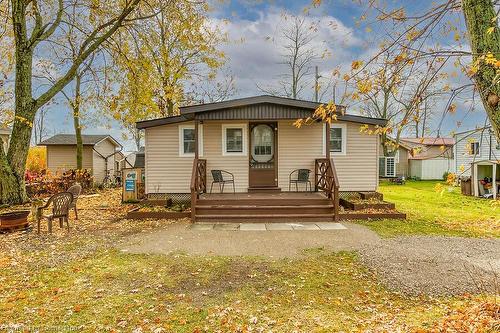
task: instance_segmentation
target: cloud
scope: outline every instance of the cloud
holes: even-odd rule
[[[283,47],[286,43],[285,39],[282,33],[282,29],[290,25],[290,19],[286,19],[283,11],[277,8],[272,8],[264,12],[260,12],[254,20],[236,18],[232,21],[225,23],[221,20],[213,19],[213,24],[220,24],[232,42],[222,48],[228,58],[228,65],[235,77],[236,85],[241,96],[249,96],[263,93],[257,88],[257,84],[264,87],[275,86],[278,80],[279,75],[287,71],[286,66],[279,64],[282,59]],[[314,37],[309,45],[316,50],[318,54],[330,54],[324,58],[318,60],[312,65],[318,65],[322,76],[328,77],[336,66],[346,67],[350,63],[363,44],[362,40],[356,36],[353,29],[345,25],[339,20],[332,16],[326,15],[308,15],[303,17],[307,27],[315,25]],[[303,94],[302,98],[311,99],[313,95],[313,89],[312,85]]]

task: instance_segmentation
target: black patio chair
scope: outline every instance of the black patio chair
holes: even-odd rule
[[[307,186],[309,183],[309,190],[312,191],[312,185],[310,180],[309,179],[311,171],[312,170],[306,169],[296,169],[291,172],[289,176],[289,191],[291,191],[291,185],[295,183],[296,190],[298,193],[298,184],[300,183],[304,183],[306,187],[305,189],[307,192]]]
[[[233,193],[235,193],[234,175],[231,173],[227,171],[223,170],[211,170],[211,175],[212,173],[213,180],[211,184],[210,193],[212,193],[212,191],[214,183],[219,184],[220,193],[223,193],[225,184],[228,183],[232,183],[233,189]]]

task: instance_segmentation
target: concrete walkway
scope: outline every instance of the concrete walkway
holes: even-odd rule
[[[466,293],[495,292],[497,277],[500,273],[500,240],[450,237],[417,236],[382,239],[374,232],[363,226],[346,222],[341,224],[331,223],[311,223],[300,227],[300,223],[278,224],[221,224],[206,224],[192,225],[185,223],[179,223],[168,225],[163,229],[129,237],[120,248],[123,252],[165,254],[180,251],[195,255],[254,256],[274,259],[285,258],[300,258],[305,255],[304,249],[317,248],[333,251],[355,251],[359,253],[361,262],[377,274],[382,281],[391,289],[409,294],[453,295]],[[275,230],[280,228],[287,230]]]
[[[343,230],[348,229],[340,223],[326,222],[296,223],[215,223],[195,223],[190,228],[191,230],[204,231],[208,231],[213,230],[222,231],[290,231],[294,230],[298,231],[311,230]]]

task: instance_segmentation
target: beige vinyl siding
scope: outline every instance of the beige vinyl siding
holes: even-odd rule
[[[314,124],[297,128],[293,125],[293,121],[279,121],[278,126],[278,180],[279,186],[284,191],[288,191],[289,185],[289,175],[293,170],[303,168],[312,170],[310,180],[314,189],[314,181],[315,159],[325,157],[322,143],[323,141],[323,132],[324,124]],[[304,184],[299,189],[304,191]]]
[[[192,157],[179,157],[179,124],[173,124],[149,128],[145,129],[145,167],[146,193],[189,193],[193,159]],[[186,122],[181,125],[192,124],[192,122]]]
[[[165,125],[145,129],[146,165],[146,193],[189,193],[192,169],[193,157],[179,156],[179,126],[192,125],[193,121],[179,124]],[[222,124],[244,124],[248,127],[247,122],[206,122],[202,125],[203,141],[203,155],[199,157],[207,160],[207,183],[209,187],[213,179],[210,170],[221,169],[234,173],[236,192],[246,192],[248,187],[248,156],[222,156]],[[224,192],[232,191],[232,186],[227,185]],[[214,186],[213,192],[218,192],[218,187]]]
[[[219,169],[225,170],[234,174],[235,184],[235,188],[237,192],[247,192],[249,181],[249,171],[248,126],[248,122],[242,121],[230,121],[210,122],[206,121],[203,126],[204,142],[204,154],[203,158],[207,159],[207,186],[209,186],[213,180],[210,170]],[[247,153],[243,156],[223,156],[222,150],[223,144],[223,135],[222,126],[232,124],[244,124],[246,133],[247,133],[244,137],[247,141]],[[232,185],[226,185],[224,192],[232,191]],[[212,191],[215,193],[219,192],[219,187],[215,184]]]
[[[378,136],[360,133],[360,124],[344,122],[337,122],[341,124],[346,124],[347,135],[346,154],[342,155],[332,154],[340,184],[340,191],[375,191],[378,186]],[[299,129],[293,126],[291,121],[280,121],[278,131],[279,185],[283,190],[288,191],[289,174],[293,169],[306,168],[312,170],[311,181],[314,185],[315,158],[325,158],[325,124],[316,124],[303,126]]]
[[[378,146],[379,144],[378,135],[371,134],[360,133],[360,124],[352,123],[347,123],[347,147],[345,155],[336,155],[332,154],[340,184],[340,191],[376,191],[378,186]]]
[[[105,159],[101,155],[105,157],[111,156],[108,159],[107,168],[110,171],[109,174],[112,178],[114,174],[115,164],[115,158],[116,154],[112,156],[111,155],[115,152],[116,147],[109,138],[108,138],[94,145],[93,156],[93,170],[94,182],[101,183],[106,175],[106,166]]]
[[[76,168],[76,146],[72,145],[59,145],[55,146],[47,146],[47,167],[49,171],[53,174],[60,174],[67,170]],[[83,153],[83,161],[82,159],[84,169],[93,169],[93,155],[92,146],[84,146]]]

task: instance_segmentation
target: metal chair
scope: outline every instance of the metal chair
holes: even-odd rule
[[[291,191],[291,185],[295,183],[296,190],[298,193],[298,184],[301,183],[305,183],[306,188],[305,189],[307,192],[307,186],[309,183],[309,190],[312,191],[312,185],[310,180],[309,179],[311,171],[312,170],[306,169],[296,169],[291,172],[289,176],[289,191]]]
[[[231,173],[227,171],[223,170],[211,170],[211,175],[212,173],[213,180],[211,184],[210,193],[212,193],[213,185],[215,183],[219,184],[220,193],[223,193],[225,184],[228,183],[232,183],[233,189],[233,193],[235,193],[234,175]],[[231,177],[229,179],[225,178],[224,175],[227,175],[227,177]]]
[[[82,187],[79,183],[75,183],[75,184],[68,188],[67,192],[71,193],[73,195],[73,199],[70,205],[69,209],[74,209],[76,220],[78,220],[77,203],[78,198],[81,193],[82,189]]]
[[[66,221],[67,227],[69,232],[69,208],[73,199],[72,193],[68,192],[63,192],[54,195],[50,197],[45,206],[37,208],[37,221],[38,233],[40,233],[40,222],[42,218],[48,219],[48,227],[49,233],[52,233],[52,221],[57,218],[59,219],[59,223],[61,228],[63,227],[63,222]],[[51,206],[52,203],[52,214],[43,215],[43,211]]]

